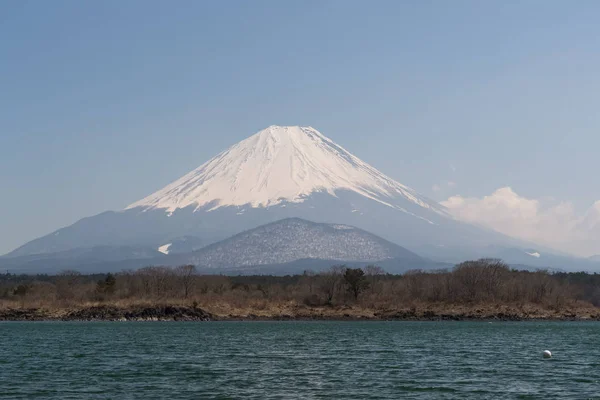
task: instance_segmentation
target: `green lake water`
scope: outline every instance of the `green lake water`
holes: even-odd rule
[[[577,399],[600,398],[600,323],[588,322],[233,322],[178,323],[174,322],[67,322],[27,323],[0,323],[0,398],[5,399],[452,399]],[[552,350],[554,357],[548,361],[541,358],[544,349]]]

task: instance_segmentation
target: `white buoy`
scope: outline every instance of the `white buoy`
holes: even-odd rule
[[[545,350],[543,353],[543,358],[550,358],[552,357],[552,353],[548,350]]]

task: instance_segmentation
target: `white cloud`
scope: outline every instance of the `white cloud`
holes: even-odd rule
[[[511,236],[520,238],[568,252],[583,256],[587,256],[600,253],[600,201],[596,202],[589,210],[582,215],[577,214],[572,203],[568,202],[550,203],[544,201],[520,196],[509,187],[503,187],[491,194],[482,198],[453,196],[442,202],[454,216],[467,222],[480,224]]]

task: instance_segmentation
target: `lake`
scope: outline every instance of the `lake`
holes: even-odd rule
[[[9,399],[355,399],[455,399],[478,398],[537,399],[562,398],[600,398],[600,322],[237,322],[202,322],[198,323],[150,322],[0,322],[0,398]],[[554,357],[548,360],[541,358],[544,349],[552,350]]]

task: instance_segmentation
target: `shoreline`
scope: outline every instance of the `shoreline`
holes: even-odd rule
[[[0,322],[10,322],[77,321],[81,322],[90,321],[135,321],[139,322],[156,321],[182,321],[199,322],[222,321],[242,322],[253,321],[454,321],[479,321],[483,322],[524,321],[600,321],[600,309],[593,308],[571,309],[560,311],[537,308],[526,310],[507,306],[493,307],[454,307],[448,306],[428,307],[393,310],[374,310],[359,308],[338,307],[298,308],[294,310],[233,310],[229,313],[214,313],[198,307],[174,305],[139,305],[123,307],[111,305],[96,305],[92,306],[53,309],[41,308],[0,308]]]

